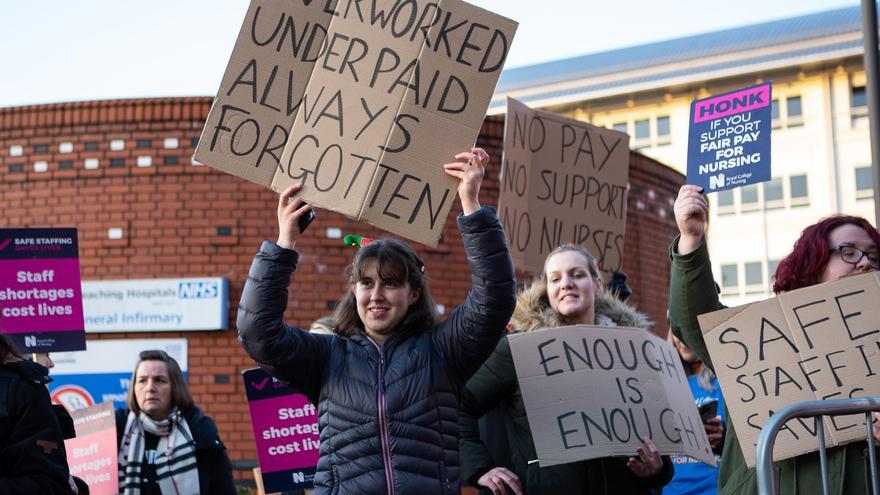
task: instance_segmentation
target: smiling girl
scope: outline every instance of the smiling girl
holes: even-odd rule
[[[488,155],[477,147],[444,166],[446,173],[461,180],[458,190],[463,212],[458,221],[472,275],[472,287],[466,299],[445,321],[437,322],[423,263],[409,246],[397,240],[377,240],[359,249],[349,270],[348,287],[334,314],[334,335],[311,334],[282,323],[287,303],[287,287],[299,256],[293,248],[299,236],[298,221],[311,207],[298,199],[288,200],[300,189],[297,184],[282,193],[278,207],[280,232],[278,243],[265,242],[254,260],[242,295],[238,318],[239,338],[245,350],[264,370],[305,395],[319,408],[320,454],[315,481],[315,493],[418,493],[422,495],[459,493],[458,426],[458,398],[463,385],[495,347],[514,308],[514,271],[503,230],[493,209],[479,206],[478,195]]]

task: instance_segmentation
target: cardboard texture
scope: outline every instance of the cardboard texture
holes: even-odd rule
[[[789,405],[804,401],[864,397],[880,395],[880,381],[875,377],[880,371],[880,308],[876,303],[880,298],[880,278],[876,272],[848,277],[832,282],[785,293],[771,299],[700,316],[699,322],[735,428],[748,466],[754,467],[757,441],[761,428],[773,413]],[[814,419],[792,419],[778,434],[773,459],[779,460],[818,450]],[[830,447],[864,439],[865,433],[862,415],[824,417],[826,445]]]
[[[629,136],[620,132],[598,127],[559,115],[531,109],[516,100],[509,98],[505,130],[499,213],[506,232],[515,264],[521,270],[534,273],[541,272],[546,255],[559,245],[569,243],[581,244],[596,257],[605,279],[622,268],[626,214],[629,155]]]
[[[661,453],[687,455],[715,466],[715,461],[678,354],[670,344],[643,329],[578,325],[509,335],[512,354],[539,462],[542,467],[594,458],[635,455],[642,437],[650,437]]]
[[[297,181],[305,183],[300,195],[305,201],[426,244],[436,245],[456,194],[457,180],[443,173],[442,164],[452,161],[455,154],[473,147],[518,23],[458,0],[427,1],[373,0],[366,2],[279,2],[252,0],[225,74],[193,159],[280,192]]]

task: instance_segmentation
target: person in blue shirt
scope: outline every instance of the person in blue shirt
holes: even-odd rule
[[[698,407],[714,400],[717,405],[717,412],[714,417],[704,418],[704,426],[718,466],[714,467],[691,457],[682,455],[671,455],[675,471],[673,479],[663,490],[663,495],[705,495],[718,493],[718,470],[720,466],[721,450],[723,445],[724,425],[726,415],[723,406],[722,393],[717,378],[709,367],[703,365],[694,352],[686,346],[670,332],[670,340],[678,351],[685,369],[688,374],[688,381],[695,400]]]

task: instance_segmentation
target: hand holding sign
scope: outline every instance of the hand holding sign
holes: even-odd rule
[[[523,495],[523,490],[522,483],[516,474],[506,468],[500,467],[496,467],[482,475],[477,481],[477,485],[488,488],[494,495],[507,495],[510,491],[517,495]]]
[[[674,209],[677,225],[681,234],[678,249],[679,254],[685,254],[691,252],[700,242],[705,234],[708,218],[708,202],[702,194],[702,187],[686,184],[681,187],[678,196],[674,205]]]
[[[650,477],[659,473],[663,465],[661,456],[656,446],[649,437],[643,437],[643,447],[637,447],[636,452],[639,457],[630,457],[627,463],[627,467],[635,474],[640,477]]]
[[[461,180],[457,190],[462,206],[464,215],[468,215],[480,209],[479,198],[480,187],[489,158],[488,154],[481,148],[472,148],[471,152],[463,152],[455,155],[456,161],[444,165],[444,171],[449,175]]]
[[[311,205],[307,204],[300,198],[293,198],[291,197],[302,189],[302,182],[297,182],[286,189],[280,196],[277,210],[279,225],[279,237],[276,244],[281,247],[288,249],[293,249],[296,241],[301,236],[300,222],[300,218],[312,209]]]

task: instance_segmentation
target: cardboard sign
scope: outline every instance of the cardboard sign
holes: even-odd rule
[[[868,273],[782,294],[769,300],[701,315],[699,322],[735,428],[747,463],[751,468],[755,462],[755,448],[761,428],[773,413],[788,405],[804,401],[864,397],[880,395],[880,325],[880,280],[877,273]],[[814,419],[791,419],[778,434],[773,459],[779,460],[818,450]],[[826,443],[828,447],[864,439],[864,415],[824,417]]]
[[[687,183],[700,186],[706,192],[715,192],[770,180],[771,176],[771,111],[772,91],[771,82],[754,86],[692,102],[688,144]]]
[[[315,406],[303,395],[296,393],[258,367],[242,372],[251,416],[258,459],[266,492],[276,492],[301,489],[313,485],[319,454],[319,437],[317,412]]]
[[[581,244],[596,258],[605,277],[621,269],[623,259],[629,159],[629,137],[625,134],[554,114],[531,109],[516,100],[508,98],[500,188],[499,213],[515,264],[519,269],[534,273],[541,272],[547,254],[559,245],[569,243]]]
[[[81,350],[86,348],[85,340],[81,286],[78,253],[77,230],[68,228],[46,228],[42,229],[0,229],[0,333],[8,334],[22,353],[38,353]]]
[[[458,0],[372,0],[368,2],[280,2],[252,0],[219,90],[193,159],[280,192],[296,181],[305,183],[300,196],[310,203],[427,244],[436,245],[456,193],[457,181],[444,173],[441,165],[474,145],[518,23]]]
[[[47,386],[53,403],[62,405],[69,411],[84,409],[109,401],[119,408],[125,408],[132,372],[140,352],[145,350],[156,349],[162,350],[177,361],[186,379],[188,373],[187,340],[182,338],[175,339],[121,339],[93,340],[86,351],[55,353],[51,356],[55,364],[51,374],[53,379]]]
[[[113,495],[118,493],[118,475],[115,412],[113,402],[107,402],[97,406],[71,412],[76,432],[76,438],[65,440],[65,448],[71,475],[81,478],[89,487],[90,495]]]
[[[642,329],[578,325],[509,335],[510,345],[539,462],[542,467],[601,457],[634,455],[643,437],[650,437],[661,453],[688,455],[714,466],[715,461],[678,354],[670,344]]]

